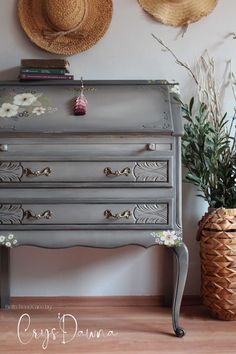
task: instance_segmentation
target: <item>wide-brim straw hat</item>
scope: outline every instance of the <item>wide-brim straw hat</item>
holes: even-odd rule
[[[45,50],[52,53],[67,55],[72,55],[86,50],[93,46],[103,37],[109,26],[111,21],[113,8],[112,0],[18,0],[18,13],[21,24],[24,30],[28,36],[36,45]]]
[[[204,16],[206,16],[213,10],[216,5],[218,0],[138,0],[143,9],[150,14],[156,19],[162,23],[174,26],[180,26],[187,25],[193,22],[197,21]]]

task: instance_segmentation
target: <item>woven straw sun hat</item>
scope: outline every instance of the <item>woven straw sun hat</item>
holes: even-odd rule
[[[198,21],[201,17],[206,16],[214,9],[218,0],[138,0],[143,9],[150,14],[156,19],[162,23],[174,26],[181,26],[186,25],[190,23]]]
[[[37,45],[43,49],[49,52],[58,54],[71,55],[87,50],[98,42],[103,36],[107,30],[111,21],[113,8],[112,4],[112,0],[18,0],[18,13],[21,24],[28,37]]]

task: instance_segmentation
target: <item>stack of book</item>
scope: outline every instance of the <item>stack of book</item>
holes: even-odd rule
[[[44,80],[72,80],[74,79],[73,75],[68,75],[69,71],[69,62],[64,59],[22,59],[21,64],[19,78],[20,81]]]

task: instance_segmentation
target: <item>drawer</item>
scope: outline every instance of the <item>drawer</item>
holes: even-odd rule
[[[142,161],[115,161],[67,162],[55,162],[50,161],[36,162],[30,162],[26,161],[20,162],[14,162],[8,161],[0,163],[0,183],[25,183],[46,182],[50,183],[57,182],[77,182],[116,183],[114,182],[122,183],[126,182],[137,183],[144,183],[149,182],[159,186],[168,187],[173,186],[173,158],[161,158],[156,160]]]
[[[57,161],[100,160],[121,159],[129,157],[136,157],[145,159],[162,156],[169,156],[173,155],[173,141],[171,138],[147,139],[135,142],[128,142],[129,139],[118,139],[112,143],[108,142],[95,143],[93,139],[83,139],[86,143],[75,142],[68,141],[61,138],[61,142],[53,141],[50,143],[46,140],[42,138],[40,142],[40,139],[31,140],[31,142],[27,143],[23,140],[14,141],[14,139],[0,139],[0,161],[8,161],[12,160],[17,161],[22,161],[26,160],[35,161],[40,161],[45,160],[45,155],[48,161]]]
[[[98,203],[52,204],[1,204],[0,211],[0,225],[30,225],[34,224],[41,225],[125,225],[131,224],[129,225],[159,225],[166,228],[172,221],[172,200],[164,201],[153,203]]]

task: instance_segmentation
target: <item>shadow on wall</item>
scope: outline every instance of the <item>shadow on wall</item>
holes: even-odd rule
[[[207,210],[207,203],[203,199],[196,196],[198,192],[196,188],[190,184],[186,183],[183,183],[183,222],[184,240],[188,248],[189,252],[189,257],[190,259],[188,276],[186,284],[185,293],[189,295],[196,294],[200,294],[200,278],[201,274],[200,269],[200,256],[199,243],[196,239],[199,221]],[[194,283],[189,279],[194,279]]]
[[[0,80],[18,80],[19,70],[19,66],[17,66],[6,70],[2,70],[2,72],[0,69]]]
[[[151,248],[147,250],[137,246],[127,246],[116,249],[97,249],[82,247],[77,247],[66,249],[43,249],[25,246],[10,250],[13,254],[11,260],[12,272],[16,274],[15,279],[12,280],[11,289],[13,296],[78,296],[131,295],[135,294],[144,295],[161,295],[169,293],[169,281],[162,282],[164,278],[172,279],[171,275],[170,258],[171,254],[167,248],[160,254],[160,246]],[[145,258],[148,254],[149,262],[145,264]],[[145,289],[151,289],[149,294],[145,293]],[[127,259],[132,259],[132,262],[127,265]],[[109,268],[109,263],[113,266]]]

